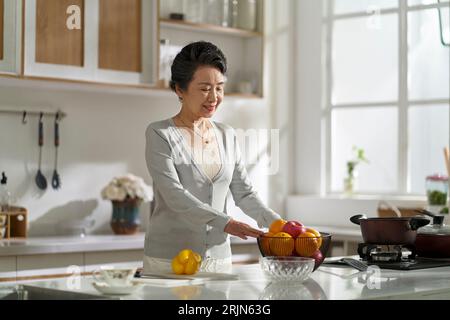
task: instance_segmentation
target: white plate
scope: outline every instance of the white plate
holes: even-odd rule
[[[127,295],[131,294],[141,287],[142,285],[139,283],[132,283],[131,285],[127,286],[112,286],[106,283],[100,282],[93,282],[92,284],[94,287],[96,289],[101,293],[109,295]]]

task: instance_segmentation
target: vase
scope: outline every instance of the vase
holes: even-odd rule
[[[140,226],[140,212],[139,208],[142,201],[139,199],[128,199],[123,201],[112,201],[113,210],[112,214],[111,223],[111,227],[114,233],[120,235],[129,235],[136,234]]]
[[[358,175],[356,171],[352,171],[344,180],[344,193],[349,196],[353,195],[356,188],[357,181],[357,177]]]

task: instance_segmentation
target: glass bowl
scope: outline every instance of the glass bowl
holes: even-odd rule
[[[314,271],[315,261],[313,258],[297,257],[260,257],[260,265],[266,278],[272,281],[286,281],[300,283],[308,279],[311,273]]]
[[[303,237],[300,235],[296,238],[291,238],[271,236],[264,235],[257,238],[258,247],[263,258],[264,257],[299,257],[312,258],[315,262],[314,271],[323,263],[331,243],[331,234],[321,232],[321,237]]]

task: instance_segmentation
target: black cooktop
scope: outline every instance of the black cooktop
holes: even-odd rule
[[[413,260],[407,260],[407,259],[397,262],[379,262],[381,261],[373,262],[368,262],[363,260],[358,257],[353,257],[356,259],[367,265],[375,265],[383,269],[400,270],[404,270],[406,271],[411,270],[415,270],[450,266],[450,259],[444,260],[417,257]],[[330,259],[324,262],[324,265],[348,265],[340,259],[335,260]]]

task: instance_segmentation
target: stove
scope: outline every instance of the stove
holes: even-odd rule
[[[361,259],[368,262],[373,263],[401,262],[406,260],[410,261],[416,259],[416,251],[414,245],[381,245],[361,243],[358,246],[358,253]]]
[[[362,262],[368,265],[376,265],[382,269],[403,270],[414,270],[450,266],[450,259],[445,260],[439,259],[424,258],[416,256],[416,250],[414,245],[378,245],[374,244],[360,243],[358,246],[358,253]]]
[[[375,265],[382,269],[401,270],[415,270],[439,267],[443,267],[450,266],[450,259],[440,259],[417,257],[415,247],[412,245],[378,245],[374,244],[360,243],[358,246],[359,261],[355,262],[361,263],[367,266]],[[325,264],[330,264],[347,265],[350,263],[344,259],[335,260],[333,259],[329,259]]]

